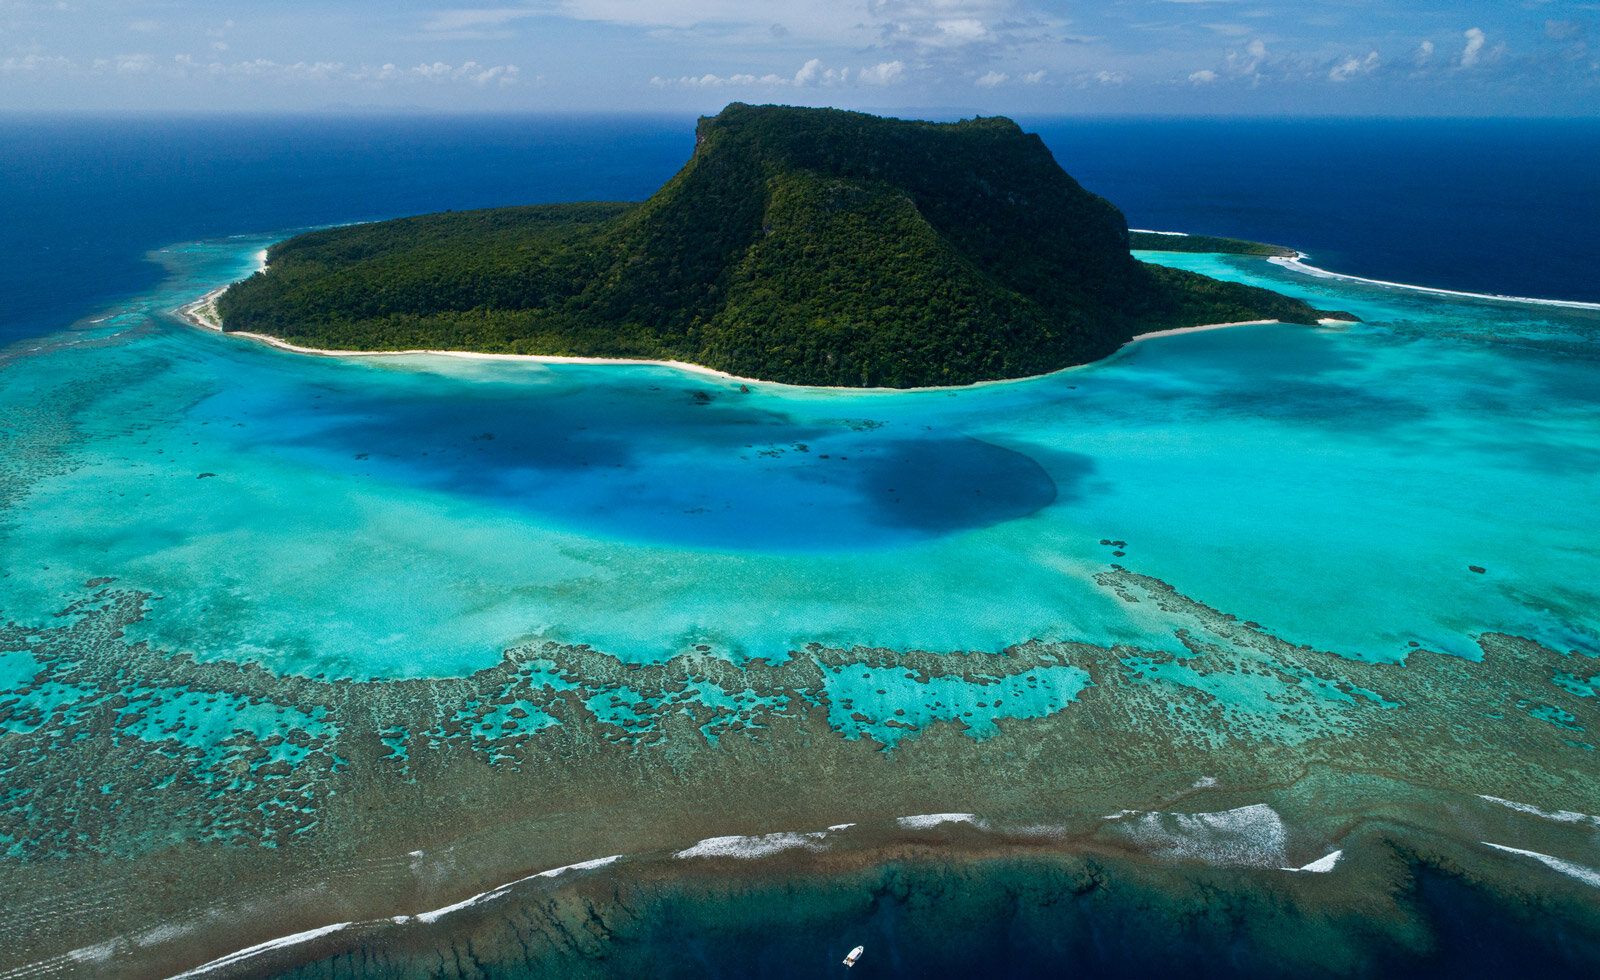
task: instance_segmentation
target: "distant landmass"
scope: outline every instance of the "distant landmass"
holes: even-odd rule
[[[1300,254],[1297,250],[1283,246],[1225,237],[1167,232],[1134,230],[1129,233],[1130,247],[1135,250],[1199,253],[1216,253],[1293,258]]]
[[[1140,333],[1213,323],[1268,319],[1309,324],[1329,314],[1273,292],[1137,262],[1122,213],[1065,174],[1040,139],[1006,118],[980,118],[954,123],[905,122],[852,111],[735,104],[698,124],[695,153],[679,173],[643,203],[588,202],[450,212],[306,233],[271,247],[266,271],[234,285],[216,303],[225,330],[262,333],[309,347],[361,350],[423,349],[681,360],[748,377],[798,384],[899,387],[959,384],[1040,374],[1101,358]]]

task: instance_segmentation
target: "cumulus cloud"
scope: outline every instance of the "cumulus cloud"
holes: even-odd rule
[[[1009,77],[1006,73],[991,70],[975,80],[974,84],[979,87],[988,88],[992,88],[1001,84],[1007,81]]]
[[[379,65],[350,65],[335,61],[302,61],[286,63],[264,58],[227,62],[214,57],[201,60],[188,53],[174,55],[170,62],[159,61],[151,55],[140,53],[95,60],[83,66],[64,57],[32,55],[25,58],[9,58],[0,63],[0,72],[40,71],[49,70],[83,76],[147,75],[159,78],[195,78],[264,80],[285,83],[368,83],[401,81],[413,83],[466,83],[482,87],[515,85],[521,75],[517,65],[484,65],[472,60],[455,66],[438,60],[403,69],[391,63]]]
[[[1267,59],[1267,47],[1261,39],[1257,38],[1249,42],[1242,53],[1230,50],[1225,57],[1228,73],[1237,76],[1249,76],[1257,74],[1262,64]]]
[[[96,72],[114,72],[118,74],[129,75],[145,74],[151,72],[156,66],[155,58],[151,54],[140,53],[118,55],[111,59],[96,59],[93,63]]]
[[[986,39],[991,36],[989,30],[982,21],[974,18],[959,18],[960,19],[934,21],[934,26],[942,40],[948,43],[962,44]]]
[[[769,73],[759,76],[749,73],[740,73],[724,76],[708,73],[698,76],[683,76],[675,79],[656,76],[649,81],[653,87],[702,88],[744,87],[802,87],[835,86],[844,84],[850,80],[850,68],[826,68],[821,59],[813,58],[804,63],[792,76],[782,76],[775,73]],[[897,78],[904,70],[903,63],[896,61],[879,64],[858,73],[858,80],[873,84],[885,84]]]
[[[860,70],[857,74],[858,81],[869,84],[891,84],[903,76],[905,69],[904,63],[899,60],[885,62]]]
[[[1422,78],[1441,70],[1459,70],[1463,64],[1481,66],[1504,60],[1505,44],[1491,45],[1482,31],[1474,29],[1463,34],[1468,46],[1467,54],[1440,65],[1434,41],[1422,39],[1414,49],[1387,55],[1375,48],[1362,53],[1344,53],[1333,57],[1292,52],[1281,54],[1270,51],[1264,41],[1255,39],[1241,49],[1229,50],[1220,63],[1188,74],[1187,82],[1196,85],[1221,84],[1243,84],[1254,86],[1285,83],[1294,84],[1326,83],[1345,84],[1361,78]]]
[[[1042,69],[1027,73],[1020,77],[1023,83],[1029,85],[1037,85],[1041,83],[1046,75],[1046,71]]]
[[[1381,65],[1381,58],[1376,51],[1371,51],[1363,59],[1351,56],[1337,63],[1328,71],[1328,79],[1335,82],[1344,82],[1356,77],[1371,74]]]
[[[66,57],[31,54],[20,58],[9,57],[0,62],[0,72],[10,73],[23,72],[68,71],[75,67]]]
[[[814,58],[807,61],[796,73],[793,80],[794,84],[798,86],[808,85],[815,81],[822,71],[822,63],[820,59]]]

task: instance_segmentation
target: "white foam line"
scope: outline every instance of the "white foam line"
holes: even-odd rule
[[[103,962],[111,958],[119,944],[119,939],[113,939],[97,944],[72,950],[65,955],[76,963]]]
[[[1565,810],[1547,811],[1530,804],[1521,803],[1488,795],[1478,794],[1480,799],[1498,804],[1515,811],[1562,823],[1587,823],[1600,826],[1600,816]]]
[[[1128,232],[1133,233],[1151,234],[1176,237],[1189,237],[1189,233],[1173,231],[1167,231],[1148,229],[1129,228]]]
[[[1185,813],[1172,811],[1124,811],[1103,818],[1152,852],[1166,857],[1195,860],[1223,866],[1252,866],[1298,870],[1284,867],[1286,832],[1280,816],[1268,804],[1258,803],[1223,811]]]
[[[1298,868],[1285,868],[1284,870],[1309,873],[1328,873],[1334,869],[1342,856],[1342,849],[1334,851],[1323,857]]]
[[[504,895],[520,884],[538,878],[553,878],[569,871],[585,870],[608,865],[618,860],[622,855],[613,855],[605,857],[576,863],[540,872],[513,881],[447,906],[410,917],[425,923],[432,923],[449,914]],[[408,917],[398,916],[392,920],[398,923],[408,921]]]
[[[674,854],[675,858],[684,859],[722,857],[745,859],[755,859],[795,848],[820,849],[820,842],[826,835],[821,832],[804,833],[784,832],[764,835],[741,836],[737,835],[708,838]]]
[[[1516,848],[1486,841],[1482,841],[1487,846],[1502,851],[1532,858],[1561,873],[1594,887],[1600,888],[1600,873],[1592,869],[1548,855],[1537,852]]]
[[[109,949],[104,955],[98,955],[103,946],[114,949],[115,940],[106,943],[82,948],[0,972],[0,980],[20,980],[26,978],[57,975],[74,966],[89,961],[102,961],[110,957]]]
[[[369,920],[362,922],[342,922],[271,940],[234,952],[169,978],[175,980],[197,977],[276,949],[302,944],[358,924],[364,925],[385,920]],[[517,885],[538,878],[553,878],[567,872],[597,868],[618,860],[622,855],[614,855],[567,865],[530,875],[445,907],[411,916],[399,915],[386,920],[401,925],[412,920],[432,924],[448,914],[505,894]],[[69,954],[74,960],[105,959],[112,950],[99,947],[89,947]],[[115,946],[115,941],[101,946]]]
[[[903,828],[910,829],[926,829],[948,823],[963,823],[977,825],[979,821],[974,813],[936,813],[930,814],[904,816],[897,818],[897,824]]]
[[[541,872],[531,877],[538,877],[553,878],[569,871],[587,870],[608,865],[620,859],[622,855],[618,854],[596,859],[575,863]]]
[[[1600,310],[1600,303],[1524,297],[1462,291],[1373,279],[1330,271],[1306,263],[1307,254],[1302,252],[1292,258],[1280,256],[1269,257],[1268,261],[1288,269],[1319,278],[1329,278],[1445,296],[1587,310]]]
[[[302,944],[344,929],[355,923],[343,922],[267,941],[227,955],[172,977],[170,980],[183,980],[187,978],[200,976],[234,964],[272,950]]]

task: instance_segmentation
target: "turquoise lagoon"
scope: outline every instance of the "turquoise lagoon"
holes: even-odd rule
[[[1033,638],[1184,652],[1162,611],[1121,601],[1094,578],[1116,563],[1293,642],[1367,661],[1401,661],[1417,646],[1476,658],[1483,631],[1521,634],[1559,650],[1600,654],[1600,309],[1449,295],[1310,275],[1251,258],[1154,254],[1140,257],[1276,289],[1361,316],[1359,325],[1236,327],[1137,342],[1105,362],[1024,381],[910,392],[801,389],[645,365],[587,365],[429,355],[309,357],[185,326],[170,311],[251,269],[267,239],[238,238],[173,247],[155,255],[172,273],[160,289],[47,339],[20,342],[4,354],[0,407],[9,421],[0,615],[37,627],[105,580],[158,597],[130,637],[202,659],[256,660],[279,672],[353,678],[448,677],[493,665],[507,647],[541,638],[586,645],[633,662],[659,662],[700,645],[725,658],[780,661],[806,644],[992,653]]]
[[[1397,950],[1429,927],[1453,935],[1420,891],[1396,894],[1397,854],[1481,876],[1476,886],[1592,937],[1594,734],[1600,631],[1600,308],[1453,295],[1325,277],[1255,259],[1164,254],[1145,258],[1274,288],[1363,319],[1331,326],[1241,325],[1137,342],[1101,363],[1024,381],[912,392],[797,389],[666,367],[415,355],[313,357],[189,326],[172,311],[251,271],[267,238],[237,238],[165,248],[166,283],[65,331],[0,351],[0,861],[13,914],[0,924],[0,968],[21,976],[162,977],[287,936],[284,960],[239,958],[238,976],[354,953],[432,964],[458,944],[536,976],[575,968],[561,943],[544,974],[521,934],[477,926],[550,910],[540,872],[620,853],[615,882],[589,881],[619,937],[637,908],[684,909],[655,883],[711,870],[707,923],[766,922],[730,867],[680,860],[699,841],[789,841],[775,862],[818,855],[814,872],[748,864],[789,916],[797,880],[851,910],[892,908],[907,834],[953,861],[964,894],[989,894],[985,868],[940,843],[957,831],[984,855],[1026,845],[1067,861],[1114,863],[1126,907],[1059,904],[1060,876],[996,893],[996,908],[1080,908],[1084,922],[1016,948],[1055,958],[1058,938],[1194,912],[1191,884],[1220,881],[1220,943],[1237,946],[1231,907],[1267,956],[1321,955],[1334,922],[1333,974],[1378,976],[1353,949],[1377,927]],[[858,893],[841,866],[882,859],[884,882]],[[660,962],[697,962],[708,924]],[[483,915],[429,917],[483,894]],[[662,973],[613,958],[601,975]]]

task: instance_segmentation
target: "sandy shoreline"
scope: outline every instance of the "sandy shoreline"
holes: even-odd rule
[[[689,362],[657,359],[515,354],[429,349],[366,351],[338,350],[300,346],[266,334],[224,331],[214,304],[231,282],[205,293],[202,297],[173,311],[185,322],[202,329],[248,339],[288,352],[319,357],[350,358],[407,355],[430,355],[482,360],[518,361],[541,364],[602,365],[665,367],[731,383],[846,392],[917,392],[949,390],[1031,381],[1097,364],[1120,355],[1135,344],[1149,340],[1234,327],[1276,324],[1284,321],[1265,319],[1207,324],[1142,333],[1132,337],[1114,351],[1098,360],[1035,375],[979,381],[964,385],[893,387],[794,385],[732,374]],[[1294,257],[1270,256],[1266,261],[1314,278],[1330,278],[1446,296],[1600,311],[1600,303],[1547,299],[1467,292],[1366,278],[1327,270],[1307,263],[1308,253],[1298,252]],[[1129,229],[1150,234],[1188,237],[1190,233],[1147,229]],[[260,272],[265,270],[267,250],[261,250],[257,257]],[[1332,326],[1346,321],[1322,319],[1320,326]]]
[[[1086,364],[1073,365],[1042,374],[1011,378],[985,380],[961,385],[905,387],[870,387],[795,385],[736,375],[693,363],[673,360],[495,353],[429,349],[366,351],[336,350],[300,346],[269,335],[242,331],[224,331],[215,308],[215,301],[228,288],[226,284],[173,311],[184,321],[198,328],[258,342],[283,351],[319,357],[348,358],[430,355],[480,360],[492,360],[546,364],[640,366],[670,368],[731,383],[858,393],[943,391],[1031,381],[1101,363],[1125,351],[1134,344],[1149,340],[1234,327],[1276,324],[1283,321],[1267,319],[1208,324],[1137,334],[1105,357]],[[1323,320],[1324,325],[1341,321]]]

